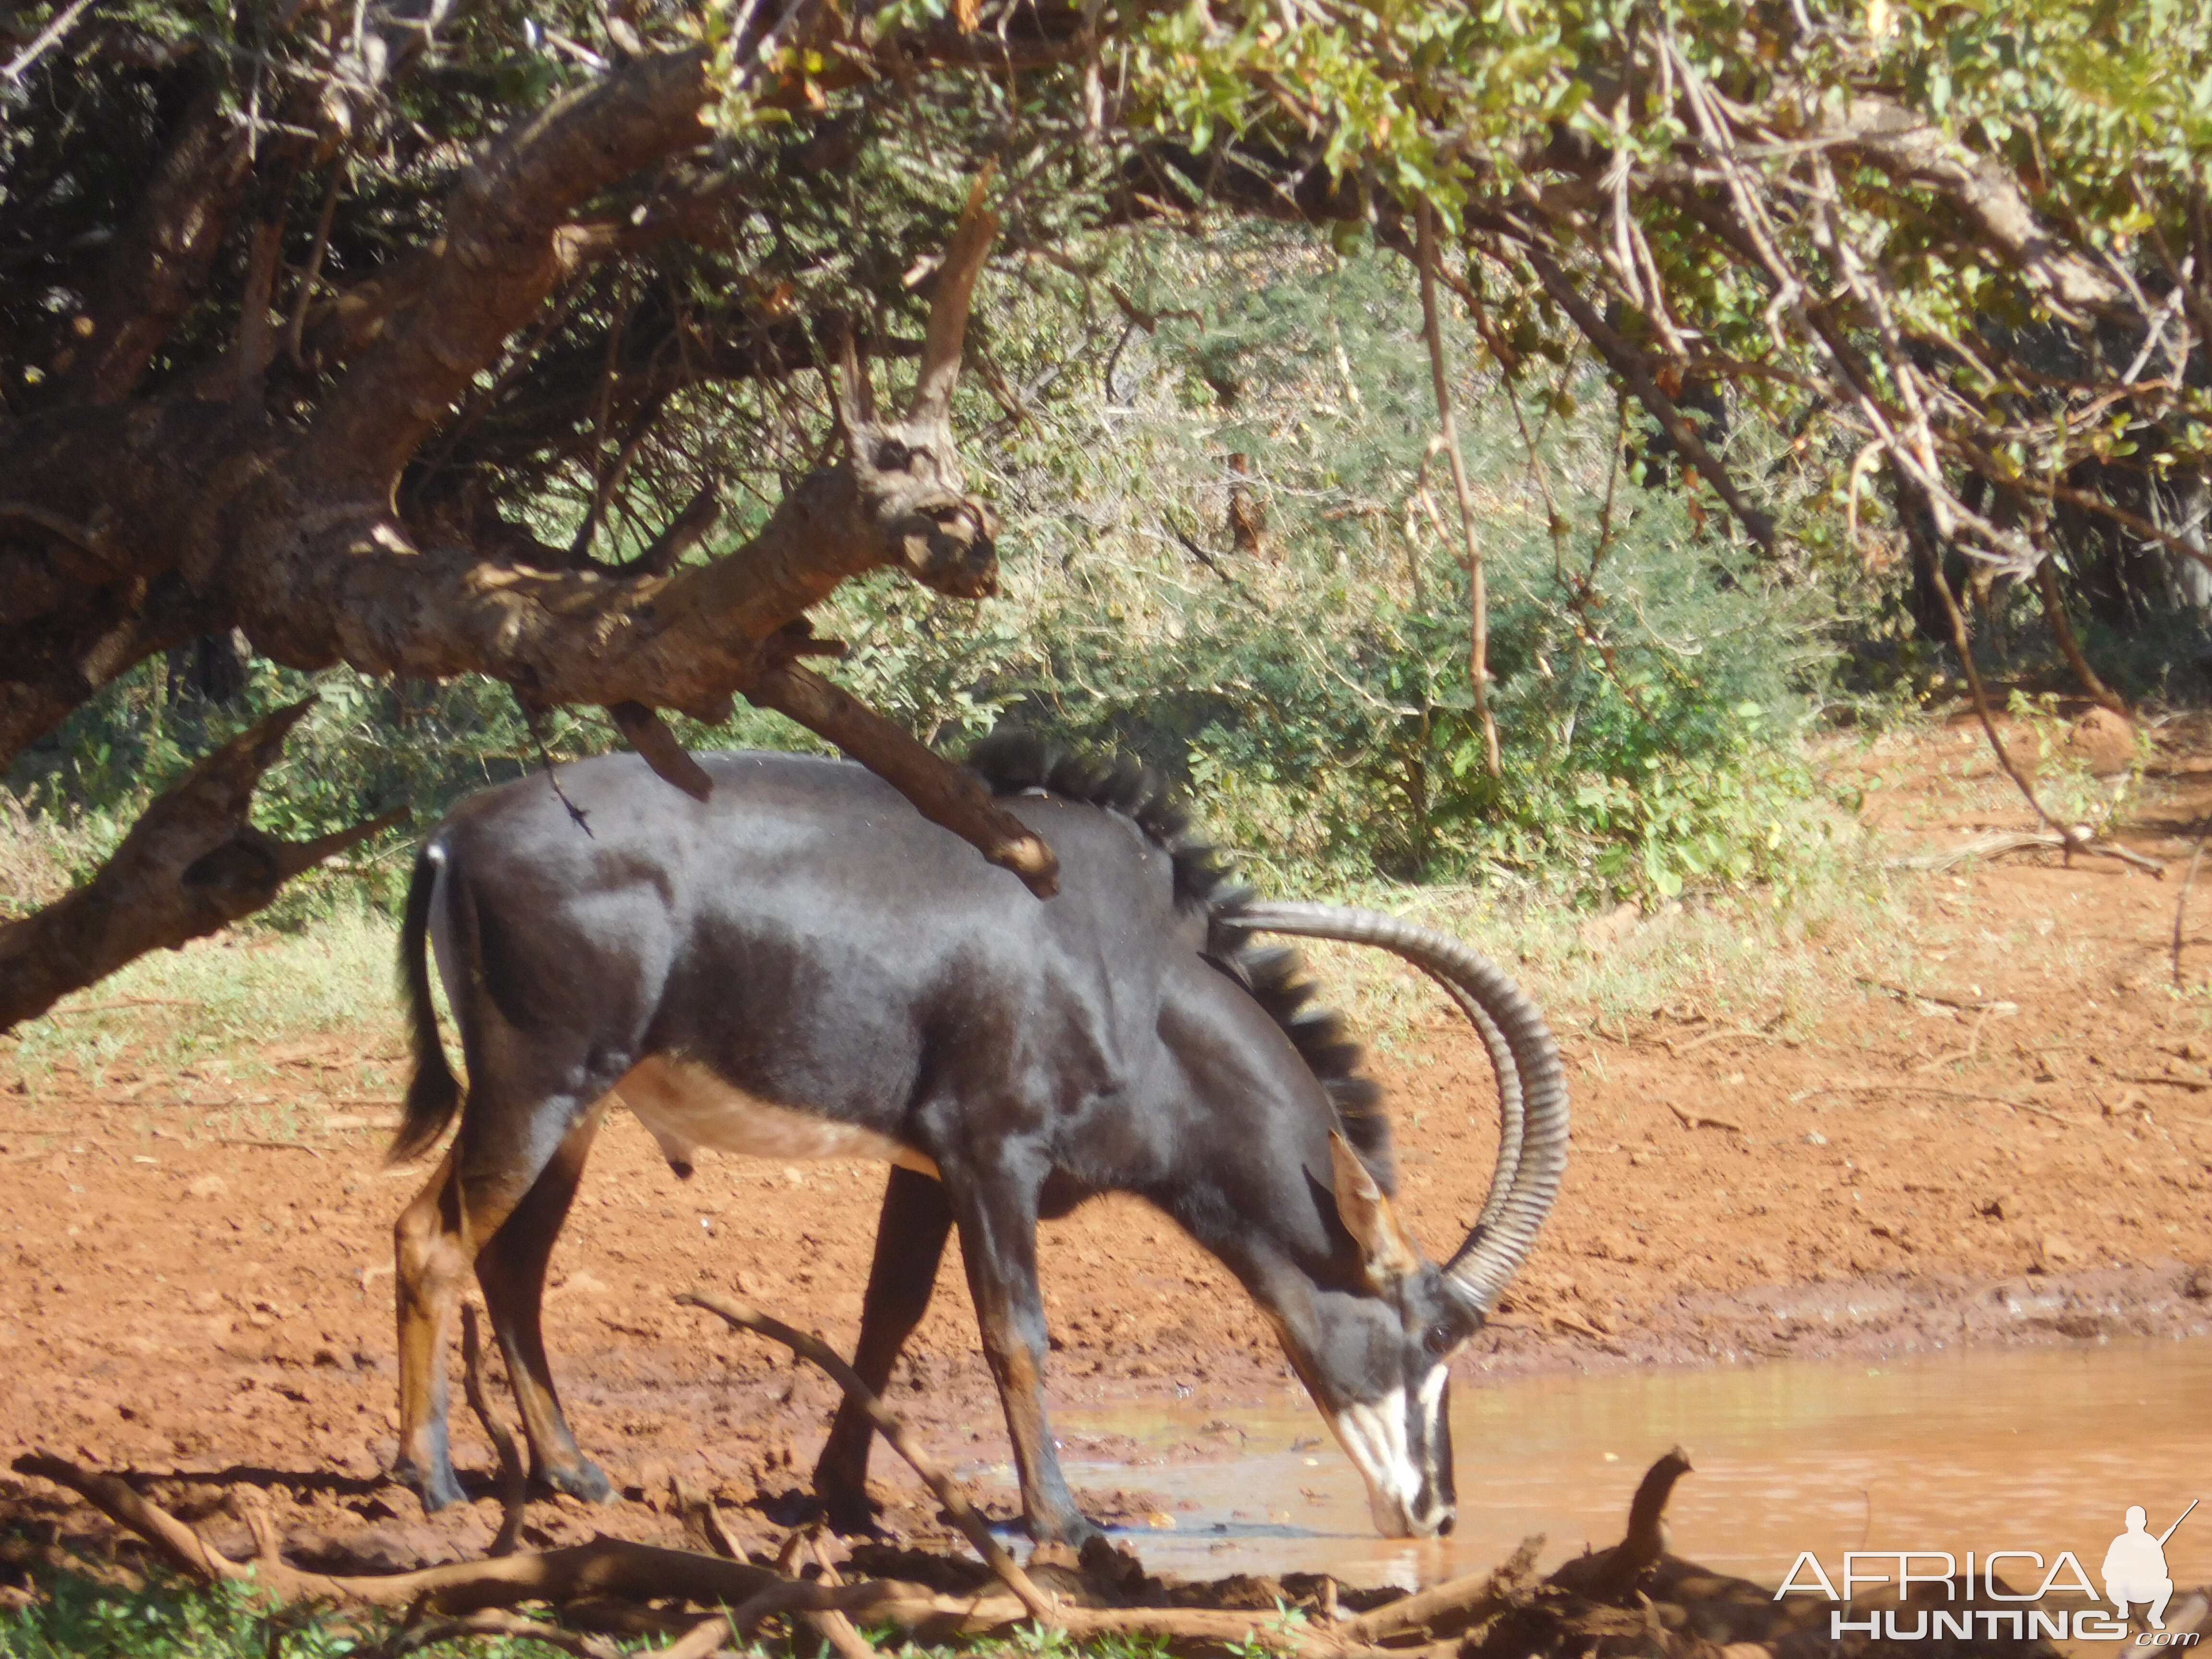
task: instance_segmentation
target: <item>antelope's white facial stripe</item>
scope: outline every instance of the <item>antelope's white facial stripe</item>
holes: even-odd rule
[[[1432,1426],[1437,1423],[1441,1401],[1449,1381],[1449,1370],[1448,1359],[1433,1365],[1423,1380],[1419,1393],[1423,1422]]]
[[[1374,1401],[1354,1401],[1330,1415],[1331,1427],[1368,1486],[1371,1513],[1378,1530],[1389,1537],[1432,1534],[1445,1514],[1433,1496],[1443,1484],[1415,1454],[1411,1442],[1406,1390],[1393,1389]],[[1423,1377],[1414,1399],[1425,1431],[1421,1437],[1425,1455],[1433,1458],[1437,1444],[1437,1414],[1449,1376],[1449,1366],[1439,1363]],[[1431,1496],[1426,1506],[1422,1503],[1425,1488]]]

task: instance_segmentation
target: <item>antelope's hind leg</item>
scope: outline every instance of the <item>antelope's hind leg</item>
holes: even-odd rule
[[[606,1476],[580,1449],[559,1404],[543,1338],[542,1311],[545,1275],[550,1254],[564,1222],[609,1103],[602,1099],[572,1127],[538,1178],[479,1253],[474,1264],[493,1327],[501,1345],[531,1451],[531,1479],[543,1488],[596,1504],[612,1500],[615,1492]]]
[[[466,1498],[453,1469],[448,1443],[446,1348],[464,1276],[537,1186],[542,1174],[568,1149],[570,1133],[531,1134],[531,1121],[568,1109],[553,1102],[493,1131],[501,1115],[465,1113],[460,1133],[430,1179],[395,1224],[396,1304],[400,1377],[401,1442],[391,1473],[418,1492],[427,1511],[433,1512]],[[563,1212],[575,1182],[573,1170],[557,1192],[556,1212]],[[528,1424],[529,1400],[524,1367],[514,1371]],[[495,1305],[493,1316],[506,1342],[507,1323]],[[545,1250],[557,1225],[546,1231]]]
[[[449,1149],[426,1184],[400,1215],[394,1227],[396,1300],[401,1422],[398,1449],[390,1474],[416,1492],[428,1513],[465,1499],[450,1461],[444,1349],[461,1276],[469,1266],[453,1152]]]
[[[887,1183],[853,1368],[872,1391],[882,1395],[902,1346],[927,1310],[943,1250],[952,1224],[952,1212],[939,1181],[904,1167],[892,1166]],[[877,1511],[866,1493],[866,1471],[875,1430],[866,1413],[849,1396],[840,1404],[815,1472],[814,1485],[830,1524],[842,1534],[872,1532]]]

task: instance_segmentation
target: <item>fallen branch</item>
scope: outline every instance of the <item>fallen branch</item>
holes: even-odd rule
[[[1378,1644],[1418,1633],[1432,1637],[1458,1632],[1506,1606],[1528,1589],[1533,1580],[1534,1561],[1545,1541],[1541,1534],[1526,1538],[1508,1562],[1489,1572],[1466,1575],[1346,1620],[1337,1626],[1337,1633],[1346,1643]]]
[[[402,1630],[375,1652],[387,1659],[400,1659],[401,1656],[446,1642],[471,1638],[493,1637],[537,1641],[585,1659],[619,1659],[621,1649],[609,1638],[570,1632],[546,1622],[525,1616],[484,1612],[462,1618],[430,1620]],[[663,1655],[675,1651],[672,1645]]]
[[[825,1343],[744,1304],[704,1289],[678,1294],[676,1302],[715,1314],[729,1324],[776,1340],[828,1373],[862,1409],[901,1457],[919,1474],[963,1534],[1036,1622],[1075,1637],[1141,1636],[1168,1641],[1261,1648],[1301,1659],[1380,1659],[1379,1650],[1339,1630],[1309,1632],[1285,1622],[1266,1624],[1255,1613],[1224,1610],[1176,1608],[1095,1609],[1060,1606],[1047,1596],[999,1544],[957,1481],[940,1470],[915,1443],[907,1427]],[[738,1607],[732,1619],[743,1628],[782,1607],[769,1607],[766,1599]],[[1390,1659],[1414,1659],[1400,1650]]]
[[[2112,842],[2094,839],[2085,828],[2078,826],[2064,835],[2053,831],[1996,831],[1960,847],[1940,854],[1923,854],[1885,861],[1888,867],[1942,872],[1974,857],[1996,857],[2008,852],[2037,848],[2060,850],[2068,854],[2098,854],[2112,857],[2148,873],[2162,876],[2165,865]]]
[[[847,1614],[835,1610],[802,1614],[803,1619],[828,1644],[841,1659],[876,1659],[873,1650]],[[827,1551],[823,1547],[818,1531],[809,1531],[806,1542],[820,1569],[822,1582],[836,1588],[843,1582]]]
[[[301,1570],[273,1556],[243,1564],[222,1553],[185,1523],[111,1474],[88,1470],[52,1455],[34,1453],[15,1459],[13,1468],[74,1491],[155,1548],[165,1562],[200,1583],[248,1580],[278,1604],[313,1601],[394,1607],[421,1605],[435,1614],[458,1616],[532,1601],[562,1602],[599,1595],[640,1601],[680,1599],[702,1606],[753,1608],[756,1620],[779,1613],[836,1610],[867,1623],[887,1623],[922,1632],[973,1632],[998,1628],[1021,1613],[1013,1600],[942,1597],[921,1586],[884,1579],[859,1582],[837,1588],[788,1579],[772,1570],[711,1556],[601,1537],[583,1545],[489,1560],[465,1561],[388,1575],[333,1576]]]
[[[1658,1562],[1665,1548],[1663,1513],[1675,1483],[1692,1468],[1683,1449],[1677,1445],[1655,1462],[1644,1475],[1632,1502],[1625,1540],[1605,1555],[1603,1563],[1583,1593],[1601,1600],[1620,1600],[1631,1595],[1644,1574]]]
[[[1913,990],[1861,976],[1858,981],[1865,988],[1881,992],[1899,1000],[1925,1002],[1963,1012],[1990,1012],[2017,1011],[2018,1004],[2006,1000],[1962,1000],[1932,992]]]
[[[676,1302],[714,1314],[733,1328],[749,1330],[781,1343],[825,1371],[864,1412],[889,1444],[921,1478],[972,1546],[1035,1619],[1046,1623],[1058,1622],[1058,1609],[997,1541],[957,1481],[936,1467],[915,1442],[904,1422],[883,1403],[844,1360],[817,1337],[801,1332],[755,1308],[702,1288],[677,1295]]]

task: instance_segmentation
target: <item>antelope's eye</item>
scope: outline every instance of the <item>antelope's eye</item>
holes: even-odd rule
[[[1442,1358],[1449,1352],[1458,1340],[1458,1334],[1453,1325],[1440,1322],[1428,1328],[1423,1338],[1423,1346],[1432,1358]]]

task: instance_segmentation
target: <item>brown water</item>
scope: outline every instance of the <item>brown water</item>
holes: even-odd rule
[[[1223,1411],[1139,1407],[1058,1411],[1063,1430],[1133,1436],[1140,1446],[1139,1466],[1070,1463],[1079,1485],[1139,1485],[1178,1501],[1174,1526],[1134,1540],[1152,1568],[1194,1576],[1328,1568],[1349,1583],[1419,1584],[1496,1564],[1531,1533],[1547,1535],[1543,1565],[1618,1540],[1632,1492],[1650,1462],[1680,1443],[1696,1470],[1678,1485],[1668,1513],[1673,1551],[1719,1570],[1778,1584],[1802,1551],[1813,1550],[1833,1577],[1845,1550],[2039,1550],[2047,1564],[2070,1549],[2094,1576],[2130,1504],[2146,1507],[2152,1532],[2163,1531],[2194,1497],[2208,1499],[2167,1543],[2169,1573],[2178,1586],[2212,1583],[2212,1340],[2140,1340],[2081,1349],[1984,1350],[1869,1364],[1802,1362],[1537,1377],[1455,1389],[1452,1409],[1461,1520],[1451,1538],[1409,1543],[1376,1537],[1358,1478],[1302,1395],[1262,1408]],[[1221,1422],[1243,1431],[1243,1455],[1203,1462],[1164,1456],[1176,1445],[1237,1443],[1202,1431]],[[2038,1577],[2028,1562],[2000,1567],[2008,1578]]]

